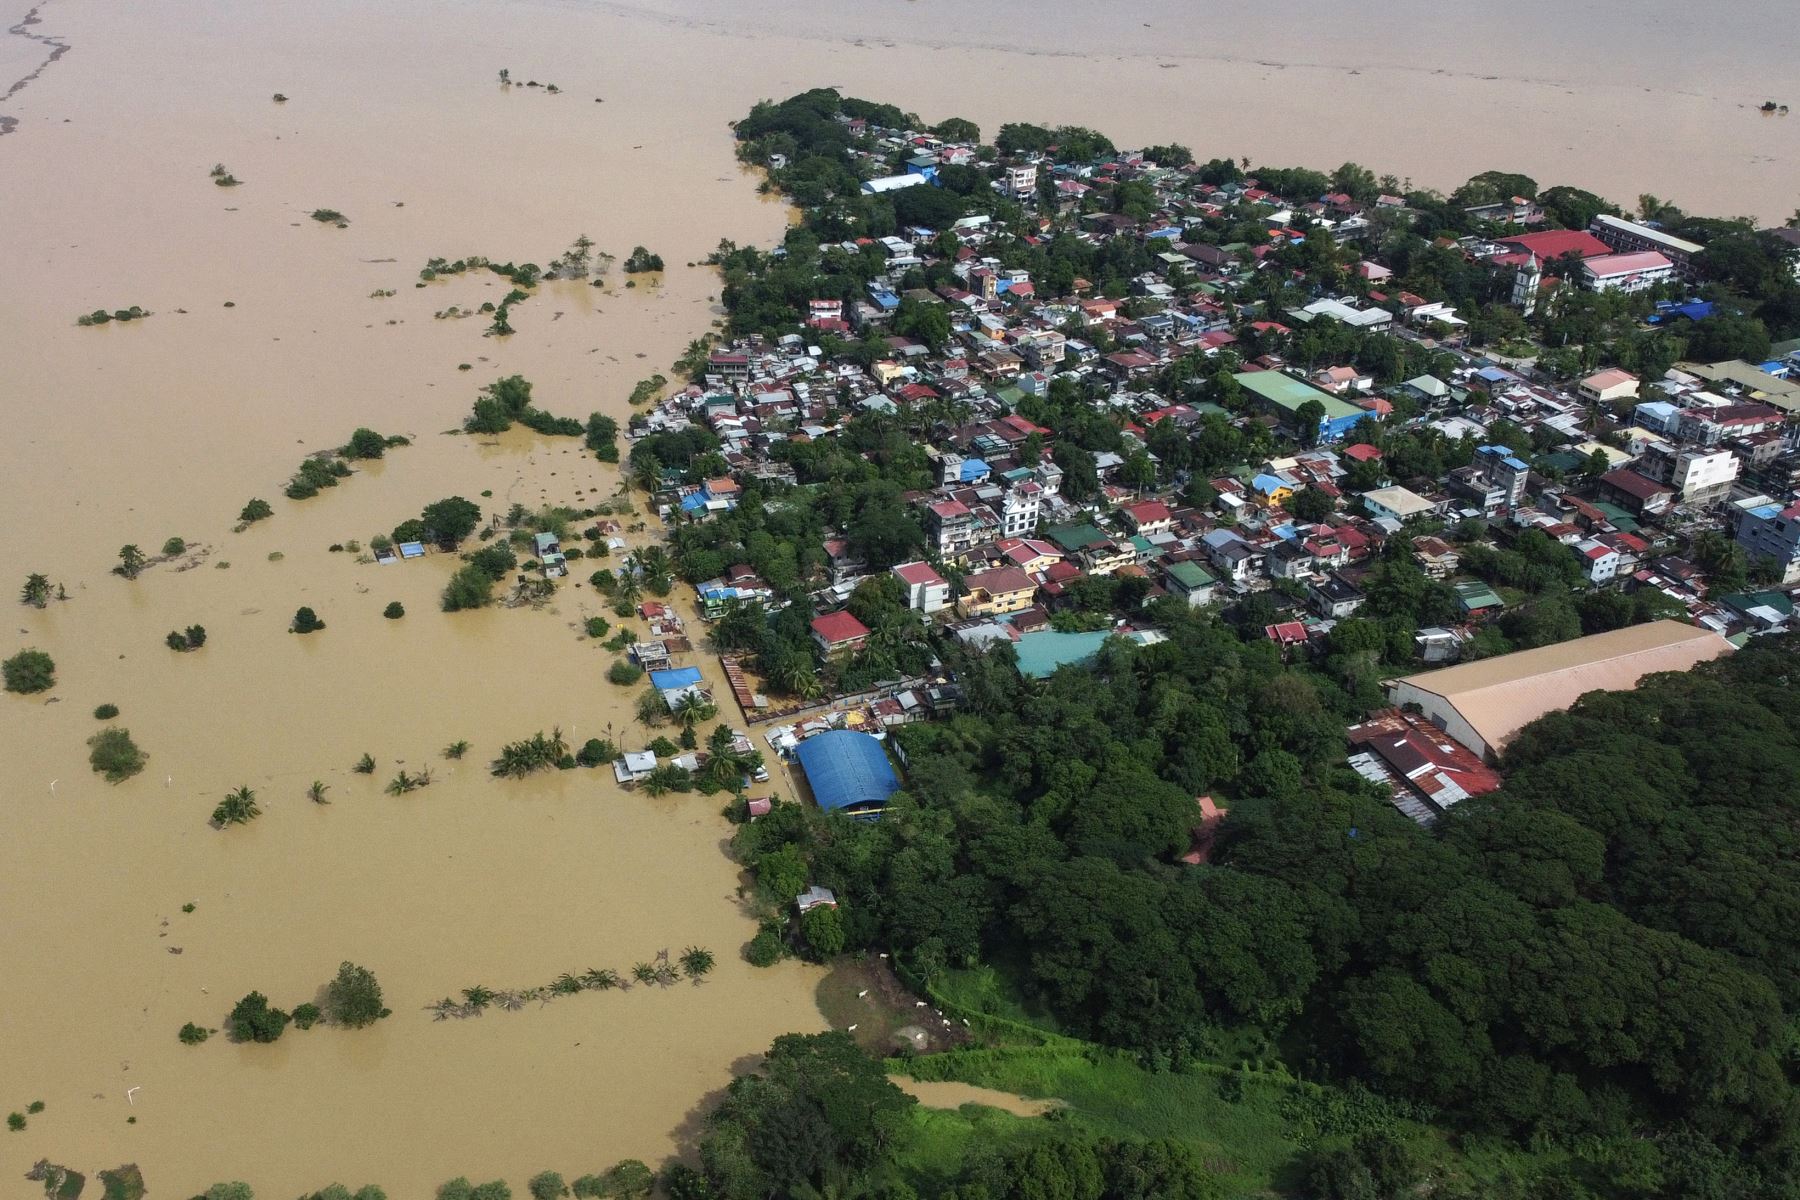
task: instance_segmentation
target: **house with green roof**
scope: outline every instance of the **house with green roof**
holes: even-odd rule
[[[1170,594],[1184,596],[1192,607],[1200,607],[1213,602],[1218,580],[1200,564],[1192,561],[1164,563],[1162,569],[1166,589]]]
[[[1279,371],[1236,372],[1233,377],[1240,387],[1257,398],[1267,410],[1275,412],[1291,432],[1300,433],[1298,419],[1300,409],[1309,402],[1316,402],[1323,411],[1317,431],[1320,440],[1333,441],[1343,438],[1360,421],[1372,414],[1303,381]]]

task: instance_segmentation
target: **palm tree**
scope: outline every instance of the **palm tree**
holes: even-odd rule
[[[697,981],[712,970],[715,964],[714,956],[710,950],[700,947],[688,947],[681,956],[681,965],[688,977]]]
[[[115,572],[128,579],[134,579],[141,573],[147,561],[139,548],[134,544],[128,544],[119,551],[120,565],[114,568]]]
[[[468,1007],[476,1011],[480,1011],[497,998],[497,994],[481,985],[462,989],[462,994]]]
[[[669,709],[677,722],[685,729],[693,730],[698,724],[713,720],[717,715],[717,709],[710,699],[702,693],[690,691],[681,696]]]
[[[331,803],[325,798],[330,786],[321,781],[315,780],[306,791],[307,798],[313,802],[322,805]]]
[[[657,978],[657,969],[653,964],[646,962],[639,962],[634,965],[632,971],[633,978],[638,982],[647,984],[655,982]]]
[[[583,990],[583,983],[573,975],[565,972],[556,979],[550,986],[550,991],[557,995],[568,995],[575,994]]]
[[[442,752],[446,759],[459,760],[464,757],[471,744],[466,740],[458,740],[447,745]]]
[[[617,973],[609,969],[590,969],[581,976],[583,986],[593,990],[609,990],[621,987],[623,982]]]
[[[225,797],[215,808],[212,815],[213,823],[221,827],[228,824],[247,823],[259,816],[261,811],[256,799],[255,792],[246,785],[242,785],[237,789],[227,793]]]
[[[34,572],[28,576],[21,593],[21,602],[42,609],[46,607],[50,598],[50,585],[46,576]]]
[[[523,994],[514,990],[506,990],[498,993],[496,1001],[504,1011],[515,1012],[523,1009],[525,998]]]

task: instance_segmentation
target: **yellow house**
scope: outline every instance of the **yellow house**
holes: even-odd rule
[[[1031,606],[1037,585],[1024,571],[1014,567],[1001,567],[969,575],[965,580],[969,593],[958,601],[958,609],[966,617],[1001,615],[1021,611]]]

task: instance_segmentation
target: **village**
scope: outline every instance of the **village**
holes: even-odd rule
[[[1028,128],[994,146],[838,114],[830,120],[874,213],[896,213],[892,235],[810,241],[833,221],[828,201],[772,255],[720,247],[734,328],[693,365],[691,384],[632,416],[630,463],[669,521],[677,569],[694,584],[738,702],[781,761],[802,763],[821,806],[871,818],[900,782],[878,744],[886,729],[954,711],[961,692],[939,649],[1005,650],[1028,681],[1093,660],[1110,638],[1157,643],[1160,603],[1212,611],[1289,662],[1334,670],[1374,713],[1348,730],[1353,766],[1422,824],[1501,783],[1494,766],[1511,732],[1590,691],[1689,666],[1791,625],[1800,576],[1799,340],[1750,346],[1747,358],[1678,357],[1732,339],[1746,321],[1719,287],[1706,246],[1601,210],[1576,229],[1556,226],[1591,196],[1560,188],[1556,208],[1504,189],[1523,177],[1481,179],[1427,212],[1360,168],[1262,178],[1227,159],[1196,166],[1181,146],[1071,160]],[[773,514],[841,481],[860,488],[845,519],[814,521],[818,543],[776,548],[730,524],[746,503]],[[785,129],[756,137],[738,135],[778,184],[804,150]],[[1800,235],[1791,227],[1758,235],[1783,271],[1800,272]],[[817,263],[811,280],[787,258],[796,238]],[[1580,323],[1583,347],[1547,344]],[[847,457],[874,482],[843,476]]]

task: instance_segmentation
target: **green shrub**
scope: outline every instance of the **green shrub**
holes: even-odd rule
[[[511,547],[504,543],[495,543],[466,556],[468,562],[479,569],[491,579],[498,581],[502,579],[517,566],[518,560]]]
[[[310,607],[301,606],[296,612],[291,625],[291,631],[300,634],[305,634],[324,629],[326,624],[318,618]]]
[[[55,665],[49,654],[33,649],[26,649],[19,652],[0,665],[0,673],[4,678],[5,690],[22,694],[32,694],[50,689],[55,684]]]
[[[111,720],[119,715],[118,706],[109,703],[98,705],[92,715],[99,720]]]
[[[115,727],[104,730],[88,739],[91,768],[113,783],[118,783],[142,771],[148,756],[135,745],[127,729]]]
[[[187,547],[184,539],[177,537],[168,538],[161,549],[164,556],[175,556],[184,553]]]
[[[477,565],[470,563],[457,571],[448,582],[442,597],[442,608],[446,613],[483,607],[490,602],[494,578]]]
[[[664,736],[660,736],[650,743],[648,749],[660,758],[672,756],[678,752],[679,747]]]
[[[265,499],[253,498],[244,507],[240,513],[239,520],[246,524],[265,519],[272,516],[272,508]]]
[[[303,1031],[309,1029],[319,1021],[323,1014],[318,1005],[308,1002],[297,1006],[292,1014],[293,1022],[297,1028]]]
[[[190,1022],[183,1025],[178,1034],[178,1039],[182,1044],[191,1045],[201,1044],[210,1037],[210,1030]]]
[[[375,976],[368,969],[346,961],[342,963],[336,977],[327,985],[326,1006],[333,1023],[360,1029],[390,1014],[383,1004],[381,988]]]
[[[593,639],[599,639],[604,637],[610,628],[610,624],[604,617],[594,616],[586,619],[584,625],[586,636]]]
[[[291,1019],[288,1013],[271,1007],[263,993],[253,991],[240,1000],[229,1015],[228,1026],[232,1040],[268,1043],[278,1039]]]
[[[405,611],[402,603],[398,601],[394,601],[389,603],[383,610],[383,616],[388,619],[392,620],[396,620],[404,617]]]
[[[7,1121],[9,1130],[16,1132],[25,1130],[27,1123],[26,1115],[16,1111],[8,1114]]]
[[[745,957],[751,965],[759,967],[772,966],[783,957],[783,944],[779,936],[773,931],[765,928],[759,931],[748,944],[745,951]]]
[[[528,1189],[535,1200],[556,1200],[568,1194],[569,1190],[560,1174],[554,1171],[544,1171],[532,1177],[528,1183]]]
[[[591,738],[585,742],[576,756],[576,760],[580,766],[593,767],[609,764],[621,756],[617,748],[610,740]]]

